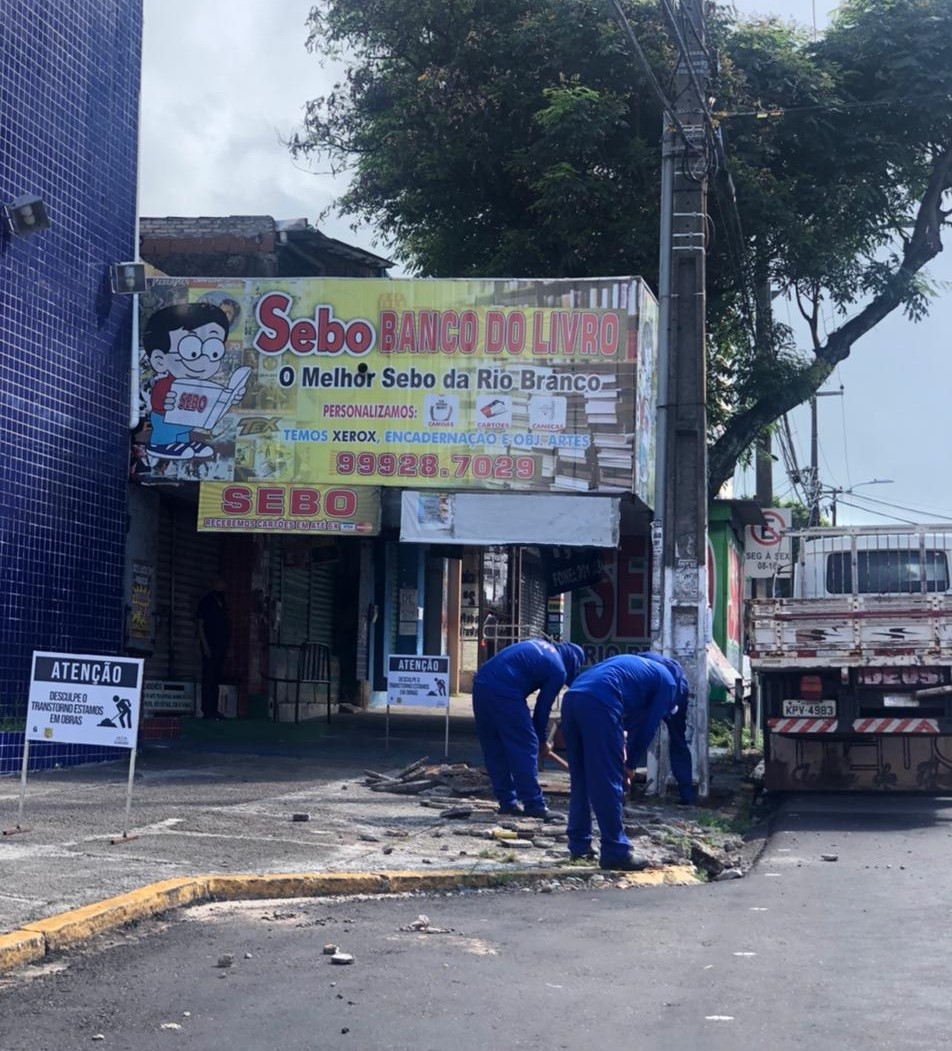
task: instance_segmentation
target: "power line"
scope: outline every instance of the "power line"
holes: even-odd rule
[[[840,101],[788,107],[779,106],[748,110],[724,111],[713,111],[712,116],[718,120],[746,117],[751,117],[764,120],[800,113],[821,111],[834,112],[861,109],[869,109],[907,104],[914,105],[939,100],[950,101],[948,92],[921,96],[902,96],[890,99],[874,100],[866,102],[852,102]]]
[[[895,515],[884,512],[878,511],[872,508],[868,508],[843,500],[838,501],[838,506],[845,506],[860,510],[865,513],[870,514],[908,525],[915,525],[919,524],[915,519],[908,519]]]
[[[665,92],[654,73],[640,44],[632,26],[620,4],[620,0],[609,0],[617,21],[627,37],[641,66],[642,70],[666,117],[677,130],[687,149],[699,152],[674,111],[674,105]]]
[[[906,506],[892,502],[866,496],[865,494],[853,494],[859,499],[873,503],[918,515],[930,517],[935,519],[952,521],[952,516],[938,512],[929,511]]]

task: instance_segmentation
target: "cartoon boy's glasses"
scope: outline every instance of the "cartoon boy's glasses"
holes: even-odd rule
[[[212,361],[219,361],[225,354],[225,343],[217,337],[212,337],[202,340],[196,335],[190,334],[183,337],[176,348],[179,355],[184,361],[194,361],[204,354]]]

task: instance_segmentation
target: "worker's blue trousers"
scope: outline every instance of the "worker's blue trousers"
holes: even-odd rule
[[[692,760],[690,749],[686,739],[687,707],[682,703],[674,715],[665,720],[668,731],[670,768],[678,786],[680,799],[684,803],[693,803],[697,797],[693,783]]]
[[[597,820],[600,836],[600,864],[609,865],[629,858],[630,842],[624,832],[624,775],[625,741],[621,713],[596,698],[570,690],[562,699],[560,725],[570,769],[570,797],[567,827],[568,848],[572,855],[583,855],[592,849],[592,810]]]
[[[524,698],[500,696],[476,685],[473,695],[473,707],[477,731],[482,749],[486,768],[494,793],[501,807],[506,808],[515,807],[518,798],[526,810],[541,810],[546,806],[538,779],[539,742],[533,726],[528,706]]]

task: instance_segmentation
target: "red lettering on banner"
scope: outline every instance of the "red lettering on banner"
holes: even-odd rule
[[[290,490],[290,514],[298,516],[313,516],[319,514],[321,505],[320,492],[312,488],[302,487],[295,487]]]
[[[504,345],[505,337],[505,316],[500,310],[489,310],[486,315],[486,324],[485,347],[486,353],[495,355],[501,353]]]
[[[553,319],[553,326],[558,342],[554,345],[569,348],[574,348],[578,335],[580,323],[580,317],[576,314],[571,314],[560,311]]]
[[[244,486],[229,486],[222,491],[221,504],[222,512],[226,514],[241,515],[249,513],[252,507],[251,490]]]
[[[253,510],[256,515],[281,517],[286,513],[291,516],[315,518],[323,514],[332,519],[352,519],[358,512],[358,494],[352,490],[344,488],[329,489],[322,495],[321,490],[310,486],[258,487],[232,485],[222,489],[221,510],[223,514],[238,516],[248,515]]]
[[[459,326],[458,351],[463,354],[472,354],[478,349],[479,333],[479,320],[475,311],[468,310],[462,312],[459,316]]]
[[[393,354],[395,345],[396,320],[397,316],[395,311],[381,311],[379,316],[380,338],[380,351],[384,354]]]
[[[277,354],[289,349],[297,355],[321,354],[336,355],[347,353],[353,356],[362,356],[372,349],[376,341],[375,331],[367,320],[359,318],[344,322],[334,317],[333,308],[328,305],[317,306],[313,319],[303,318],[292,321],[289,312],[292,300],[285,293],[273,292],[261,297],[256,306],[256,318],[260,328],[252,344],[263,354]]]
[[[581,317],[581,333],[579,353],[585,356],[592,356],[598,354],[599,350],[598,337],[598,316],[590,312],[584,312]]]
[[[284,508],[284,491],[279,488],[262,488],[257,489],[256,498],[256,513],[260,515],[282,515]]]
[[[348,489],[335,489],[327,491],[325,498],[325,510],[329,518],[350,518],[356,515],[358,507],[358,499],[356,493]]]
[[[526,337],[526,319],[524,314],[518,311],[514,311],[508,315],[507,349],[511,355],[521,354],[525,347]]]
[[[432,353],[438,351],[439,341],[439,312],[431,310],[421,312],[419,316],[419,348],[421,352]]]
[[[459,315],[454,311],[446,311],[441,314],[440,323],[440,348],[443,353],[452,354],[457,346],[459,326]]]

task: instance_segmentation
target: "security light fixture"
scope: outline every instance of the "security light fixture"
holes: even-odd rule
[[[14,235],[25,236],[48,228],[50,224],[46,203],[39,197],[32,194],[25,194],[10,203],[3,206],[3,211],[10,230]]]
[[[146,271],[144,263],[132,262],[122,262],[113,265],[110,269],[110,277],[113,294],[128,295],[146,292]]]

